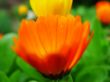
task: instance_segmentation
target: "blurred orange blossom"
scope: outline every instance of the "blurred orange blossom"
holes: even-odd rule
[[[84,22],[84,25],[81,21],[81,20],[80,16],[74,16],[76,17],[69,15],[65,16],[61,16],[55,15],[56,16],[51,16],[37,17],[39,18],[35,21],[31,20],[27,21],[28,20],[23,20],[19,29],[19,34],[18,38],[14,38],[14,42],[15,44],[13,47],[17,54],[23,59],[44,75],[46,76],[50,76],[53,78],[57,78],[57,77],[65,74],[71,70],[79,60],[89,43],[93,35],[93,31],[91,34],[90,33],[90,25],[88,21]],[[89,37],[89,34],[91,35]]]
[[[25,5],[19,5],[18,10],[19,15],[27,14],[28,11],[28,7]]]
[[[98,18],[102,23],[106,24],[110,24],[110,2],[106,1],[101,1],[97,3],[96,6],[96,13]]]
[[[4,34],[0,34],[0,39],[2,39],[3,35]]]

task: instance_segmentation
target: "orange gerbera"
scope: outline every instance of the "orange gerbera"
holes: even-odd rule
[[[63,75],[69,71],[70,71],[73,66],[77,63],[79,59],[82,55],[88,44],[93,34],[89,37],[88,38],[90,31],[90,27],[89,22],[85,22],[83,25],[79,16],[76,16],[76,17],[68,15],[69,16],[57,16],[39,17],[36,22],[31,20],[29,21],[23,20],[21,26],[19,30],[19,35],[18,39],[14,39],[15,44],[14,49],[21,58],[22,58],[30,64],[36,69],[44,75],[46,76],[50,76],[54,78]]]
[[[96,5],[96,11],[98,19],[102,22],[106,24],[110,24],[110,2],[104,1],[100,1],[102,2],[98,2]]]

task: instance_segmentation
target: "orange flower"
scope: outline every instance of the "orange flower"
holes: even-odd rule
[[[102,2],[98,2],[96,5],[96,11],[98,19],[102,22],[106,24],[110,24],[110,2],[104,1],[100,1]]]
[[[1,33],[0,35],[0,39],[2,39],[3,35]]]
[[[19,35],[18,39],[14,39],[15,44],[14,49],[21,58],[22,58],[30,64],[36,69],[44,75],[46,76],[50,76],[54,78],[63,75],[72,69],[72,68],[78,61],[82,55],[91,39],[91,38],[93,34],[89,37],[88,38],[90,31],[90,27],[89,22],[85,22],[83,25],[81,22],[81,20],[79,16],[76,16],[76,17],[68,15],[69,16],[53,16],[43,17],[39,17],[36,22],[31,20],[29,21],[23,20],[21,26],[19,30]]]

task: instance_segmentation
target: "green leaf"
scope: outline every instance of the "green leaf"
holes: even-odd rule
[[[68,76],[62,77],[64,78],[58,81],[59,82],[73,82],[72,76],[70,75],[66,75]]]
[[[0,9],[0,33],[8,33],[12,31],[11,25],[12,23],[12,19],[7,11],[3,9]],[[3,0],[3,1],[4,1],[5,0]]]
[[[77,12],[76,10],[77,14],[79,14],[80,16],[84,16],[86,13],[86,8],[84,6],[80,6],[77,8]]]
[[[78,15],[83,16],[86,14],[86,8],[84,6],[80,6],[78,7],[75,9],[76,8],[72,9],[71,13],[74,15]]]
[[[28,81],[31,82],[37,82],[39,81],[30,80],[32,81]]]
[[[107,66],[105,70],[105,66],[101,67],[98,65],[105,65],[105,60],[107,56],[108,55],[104,54],[105,50],[104,52],[103,47],[104,43],[103,45],[102,42],[105,38],[104,37],[102,26],[100,22],[100,20],[99,22],[95,16],[94,19],[91,23],[92,31],[94,31],[94,35],[88,47],[79,63],[72,72],[73,78],[75,78],[75,82],[104,82],[104,80],[108,77],[107,72],[108,67]]]
[[[14,61],[16,56],[12,49],[11,48],[13,43],[12,38],[16,35],[14,34],[8,34],[4,36],[0,41],[0,71],[2,71],[6,73],[8,73]]]
[[[33,68],[28,64],[21,59],[19,57],[17,60],[17,65],[28,75],[30,76],[28,77],[32,77],[31,78],[36,80],[40,82],[48,82],[49,80],[42,76],[38,71]]]
[[[0,73],[0,82],[9,82],[9,80],[7,76],[5,74],[5,72],[4,74],[1,70]]]
[[[25,74],[18,70],[14,72],[10,77],[10,82],[26,82],[26,81],[29,77]]]
[[[107,79],[108,75],[108,70],[110,70],[110,66],[90,66],[92,67],[88,67],[81,71],[76,77],[76,81],[74,82],[103,82]]]
[[[103,63],[106,57],[104,54],[102,41],[104,38],[102,27],[100,22],[95,18],[94,19],[94,20],[92,24],[92,31],[94,31],[94,35],[86,51],[85,52],[85,53],[81,61],[81,63],[82,63],[89,66],[89,65],[93,65],[101,63],[99,64],[102,64]]]

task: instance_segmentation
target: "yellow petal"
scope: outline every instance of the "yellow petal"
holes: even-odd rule
[[[63,15],[69,14],[71,9],[72,4],[72,0],[30,0],[30,3],[33,10],[37,16],[45,16],[54,14]]]

